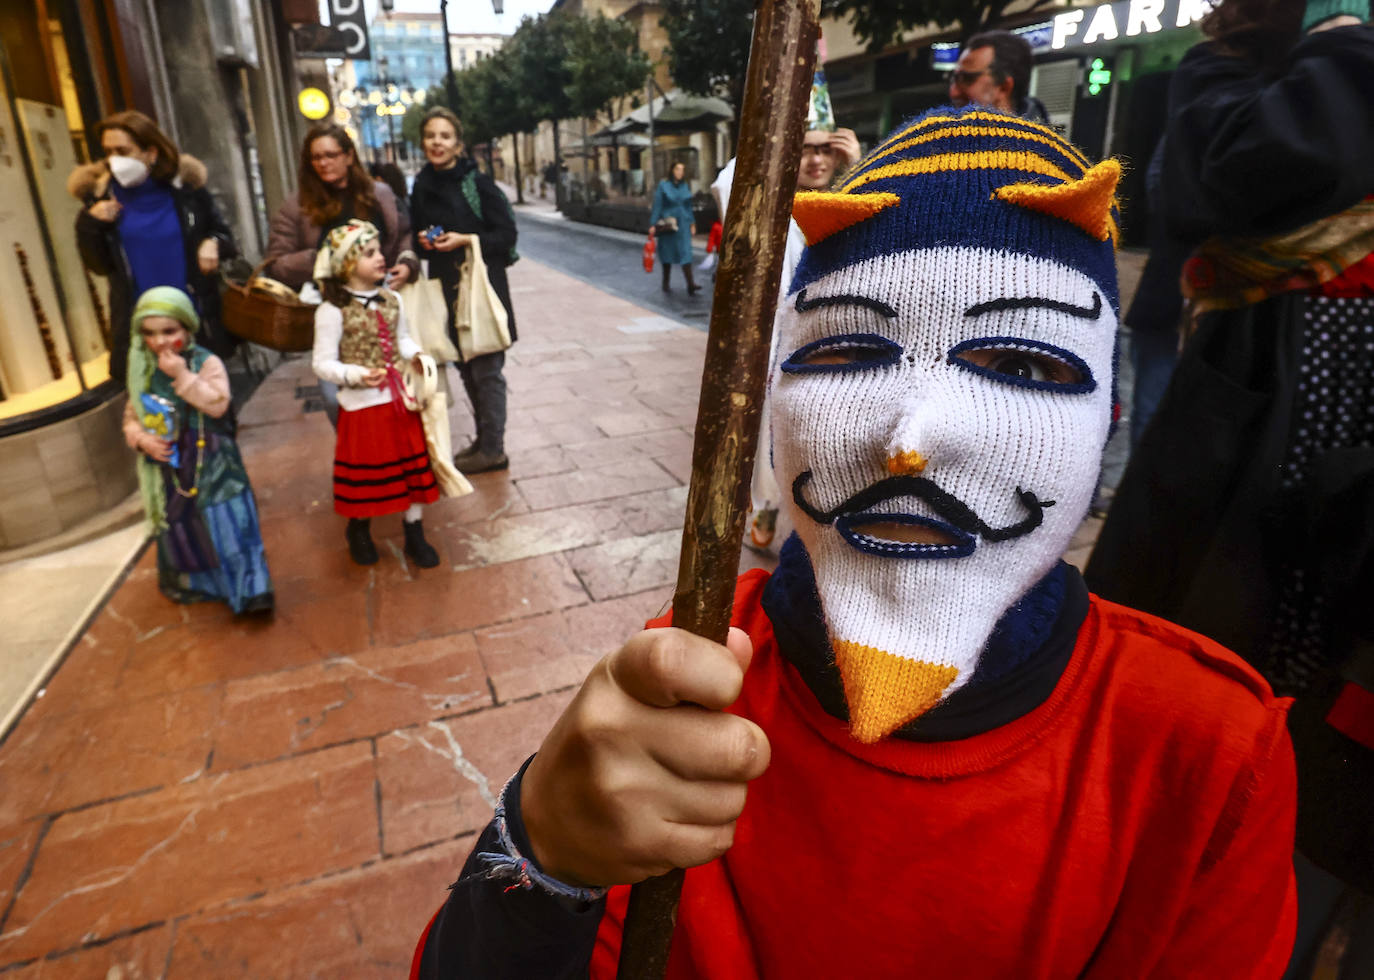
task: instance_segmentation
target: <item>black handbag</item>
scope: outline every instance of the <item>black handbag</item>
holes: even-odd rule
[[[660,218],[654,225],[654,231],[657,236],[661,236],[675,234],[678,230],[678,222],[676,218],[671,216]]]

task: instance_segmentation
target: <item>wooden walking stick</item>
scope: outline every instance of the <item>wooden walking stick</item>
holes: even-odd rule
[[[673,612],[673,625],[722,644],[727,638],[767,373],[771,334],[819,35],[819,0],[758,0],[737,146],[737,160],[721,248],[721,264],[716,280],[694,444],[693,463]],[[631,891],[618,968],[621,980],[651,980],[664,977],[683,877],[680,869],[635,885]]]

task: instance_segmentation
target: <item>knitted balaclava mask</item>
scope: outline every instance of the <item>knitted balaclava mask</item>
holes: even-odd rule
[[[1117,305],[1114,192],[1120,169],[1114,160],[1093,166],[1050,128],[974,107],[962,111],[936,110],[901,127],[856,168],[839,192],[798,194],[793,212],[809,243],[778,321],[780,367],[772,380],[775,467],[792,517],[811,560],[856,739],[872,743],[919,716],[969,681],[996,622],[1059,559],[1091,502],[1111,418]]]
[[[313,275],[314,280],[335,278],[346,284],[349,279],[366,244],[372,240],[380,237],[377,228],[368,221],[354,219],[331,230],[326,236],[317,255]]]

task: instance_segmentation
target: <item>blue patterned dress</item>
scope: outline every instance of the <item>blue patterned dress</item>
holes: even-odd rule
[[[271,595],[272,588],[261,535],[255,498],[234,437],[231,418],[214,418],[192,407],[175,393],[170,379],[160,370],[154,371],[147,391],[173,403],[180,422],[178,467],[160,466],[165,495],[167,528],[157,538],[159,589],[172,600],[183,603],[222,599],[237,614],[251,598]],[[197,346],[191,352],[191,370],[198,371],[213,354]],[[203,433],[204,447],[198,446]]]

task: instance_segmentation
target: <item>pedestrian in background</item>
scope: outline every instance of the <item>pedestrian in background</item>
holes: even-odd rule
[[[512,343],[516,338],[516,325],[505,268],[513,261],[517,232],[508,201],[490,177],[480,172],[475,163],[465,155],[460,118],[447,109],[439,106],[427,112],[422,121],[422,143],[427,162],[415,178],[411,203],[418,247],[428,260],[430,277],[440,279],[449,311],[449,332],[455,348],[461,350],[453,324],[453,311],[467,247],[480,247],[490,282],[505,309]],[[454,456],[454,466],[465,474],[507,469],[509,462],[503,446],[507,412],[507,389],[503,373],[505,351],[499,351],[459,361],[457,366],[473,411],[476,427],[475,441]]]
[[[1161,195],[1169,234],[1193,247],[1181,277],[1195,325],[1164,396],[1130,461],[1086,574],[1093,592],[1174,621],[1232,647],[1265,675],[1277,694],[1297,698],[1288,716],[1299,773],[1298,848],[1299,930],[1292,975],[1310,976],[1312,955],[1341,892],[1364,903],[1364,922],[1353,929],[1342,976],[1374,976],[1374,633],[1366,607],[1374,586],[1374,128],[1374,38],[1368,0],[1225,0],[1202,23],[1210,40],[1188,51],[1171,80]]]
[[[973,35],[966,44],[950,77],[948,94],[951,105],[962,107],[972,103],[1010,113],[1035,122],[1048,123],[1047,113],[1042,103],[1028,92],[1033,61],[1030,45],[1022,36],[1006,31],[994,30]]]
[[[656,189],[650,218],[651,222],[649,233],[656,236],[657,255],[662,267],[662,291],[670,292],[670,270],[672,265],[682,265],[689,296],[696,294],[699,290],[694,281],[692,265],[692,236],[695,232],[694,218],[691,204],[692,192],[685,178],[685,164],[679,160],[670,168],[670,176],[660,181]]]
[[[314,277],[325,299],[316,312],[312,365],[317,376],[338,386],[340,410],[333,475],[335,512],[348,518],[346,536],[351,558],[359,565],[373,565],[380,559],[370,532],[370,518],[403,511],[404,553],[420,568],[436,567],[440,558],[425,538],[422,523],[423,505],[437,500],[440,492],[430,464],[425,436],[418,412],[404,407],[400,366],[413,359],[418,369],[421,347],[408,334],[399,297],[381,285],[388,272],[376,227],[356,219],[329,232],[318,256]]]
[[[158,588],[176,603],[222,600],[236,613],[271,613],[275,603],[262,540],[255,498],[235,440],[228,375],[221,359],[196,342],[201,323],[189,295],[173,287],[159,286],[142,293],[133,311],[123,430],[128,445],[138,452],[139,484],[148,525],[157,538]]]
[[[226,357],[235,346],[221,326],[217,275],[221,261],[236,254],[231,232],[206,186],[207,172],[201,161],[179,151],[151,119],[133,109],[110,115],[95,130],[106,158],[77,168],[68,179],[68,190],[86,205],[76,219],[77,241],[82,260],[91,271],[108,278],[111,328],[110,378],[125,385],[131,337],[130,319],[136,297],[157,286],[169,286],[186,291],[199,311],[202,345]]]
[[[377,181],[384,184],[392,190],[397,202],[398,212],[404,212],[409,225],[408,203],[409,195],[405,178],[401,170],[396,164],[387,162],[369,164],[369,174]]]
[[[381,233],[380,249],[389,264],[388,283],[395,290],[418,275],[418,260],[410,249],[410,218],[390,186],[367,175],[359,161],[354,144],[344,129],[335,123],[325,122],[311,126],[303,142],[299,161],[297,194],[285,200],[272,220],[266,255],[271,257],[265,273],[298,291],[311,279],[318,252],[328,232],[355,219],[371,222]],[[337,390],[330,381],[321,380],[321,392],[328,418],[336,427],[339,413]]]

